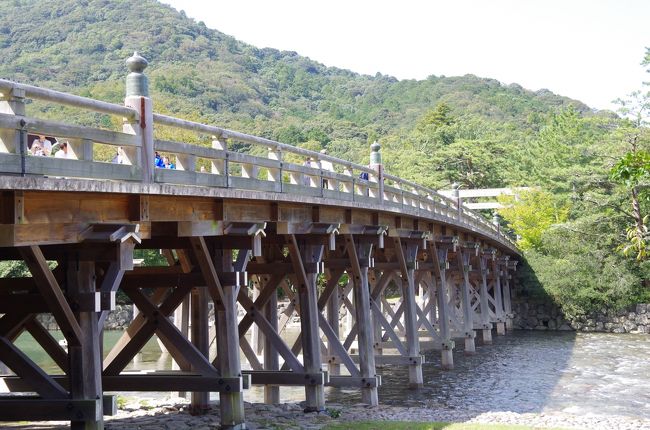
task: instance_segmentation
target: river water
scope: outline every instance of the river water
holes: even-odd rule
[[[477,345],[477,355],[465,356],[460,351],[454,354],[455,370],[440,371],[439,352],[425,352],[427,362],[424,366],[425,388],[414,391],[407,388],[408,373],[406,368],[398,366],[387,366],[379,370],[383,380],[379,393],[381,403],[393,405],[432,408],[440,407],[481,412],[495,411],[530,412],[549,412],[562,411],[580,415],[591,413],[650,419],[650,335],[519,331],[503,336],[495,336],[493,345]],[[129,368],[150,369],[171,369],[171,359],[168,354],[161,354],[154,341],[150,343]],[[55,371],[54,367],[27,334],[16,341],[20,347],[49,371]],[[346,404],[357,403],[361,400],[358,391],[327,388],[328,401]],[[299,388],[281,388],[282,402],[304,400],[304,391]],[[245,400],[253,402],[262,402],[262,387],[255,387],[245,393]],[[120,333],[108,332],[105,340],[107,348],[116,341]]]

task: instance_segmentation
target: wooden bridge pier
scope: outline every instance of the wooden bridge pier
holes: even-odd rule
[[[408,387],[422,387],[423,349],[441,349],[442,367],[453,368],[454,337],[464,338],[467,354],[475,350],[473,330],[483,330],[483,340],[490,341],[493,322],[501,333],[511,322],[510,275],[516,264],[505,257],[519,254],[512,242],[480,215],[427,188],[383,172],[378,144],[372,144],[371,167],[250,135],[153,113],[144,75],[145,59],[135,55],[131,60],[124,107],[0,79],[0,261],[24,261],[32,276],[0,279],[0,359],[12,372],[1,379],[12,393],[32,393],[28,396],[0,395],[0,420],[69,420],[74,428],[102,429],[104,416],[114,412],[115,402],[103,392],[170,391],[191,393],[191,413],[200,414],[208,410],[209,392],[219,393],[222,428],[245,429],[244,390],[252,384],[264,386],[266,403],[279,403],[281,386],[299,386],[305,389],[306,411],[323,411],[326,386],[358,388],[363,402],[376,406],[381,382],[375,367],[388,363],[409,366]],[[122,132],[28,117],[25,100],[32,99],[126,119]],[[101,334],[118,288],[134,303],[139,313],[111,350],[102,351]],[[143,346],[156,336],[178,365],[176,370],[148,372],[126,370]],[[43,134],[69,140],[71,159],[28,155],[28,136]],[[48,374],[15,345],[15,341],[24,330],[30,333],[65,375]],[[174,127],[197,135],[203,146],[157,139],[156,126]],[[158,266],[133,267],[133,250],[162,250],[166,262]],[[67,353],[35,317],[41,313],[53,314],[68,343]],[[283,159],[284,152],[331,163],[332,168],[297,165]],[[177,169],[154,169],[151,163],[156,150],[176,158]],[[259,157],[231,150],[233,142],[265,147],[269,156]],[[285,328],[295,314],[299,317],[300,331],[293,345],[288,343]],[[100,144],[116,149],[118,163],[98,158]],[[345,308],[352,321],[348,331],[340,331],[340,309]],[[278,316],[277,291],[290,299],[289,307]],[[215,305],[214,334],[210,331],[209,304]],[[252,346],[247,336],[253,326],[260,332]],[[400,295],[397,304],[385,294],[394,288]],[[242,370],[242,355],[251,369]],[[237,320],[240,306],[245,316]]]

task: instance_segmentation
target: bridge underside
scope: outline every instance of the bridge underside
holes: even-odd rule
[[[510,323],[510,274],[516,267],[500,244],[439,221],[417,217],[417,213],[380,210],[365,206],[327,204],[324,199],[284,196],[279,199],[262,198],[251,192],[218,191],[223,195],[203,195],[200,187],[95,192],[103,186],[92,181],[28,178],[0,194],[0,261],[23,260],[32,276],[0,278],[0,360],[7,368],[2,380],[12,394],[0,397],[0,420],[69,420],[74,428],[102,428],[103,416],[115,413],[115,402],[104,391],[180,391],[192,393],[192,412],[199,414],[208,408],[208,393],[219,392],[223,428],[245,428],[243,401],[246,387],[263,384],[267,403],[279,403],[281,386],[305,386],[306,412],[325,409],[325,386],[358,388],[363,402],[376,406],[381,379],[375,370],[384,363],[409,366],[408,387],[422,387],[423,349],[440,349],[443,368],[452,368],[455,340],[463,339],[465,354],[475,353],[475,332],[489,344],[494,324],[501,335]],[[102,351],[102,335],[107,314],[114,308],[116,291],[123,291],[139,312],[112,350]],[[147,373],[124,371],[152,336],[156,336],[175,360],[178,370]],[[13,343],[25,331],[29,332],[61,370],[57,375],[46,373]],[[167,264],[134,268],[133,254],[136,249],[161,250]],[[53,314],[67,341],[66,351],[35,318],[41,313]],[[295,314],[300,318],[300,334],[294,342],[288,344],[283,332]],[[287,308],[278,316],[278,291],[290,300]],[[55,191],[63,183],[68,190],[72,183],[79,191]],[[42,191],[28,190],[36,183]],[[239,307],[246,312],[238,318]]]

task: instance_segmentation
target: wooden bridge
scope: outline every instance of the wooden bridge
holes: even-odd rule
[[[246,428],[243,404],[247,387],[263,384],[267,403],[278,403],[280,386],[305,386],[306,411],[322,411],[326,405],[325,387],[353,387],[359,389],[362,401],[374,406],[379,402],[377,366],[387,364],[408,366],[410,379],[403,384],[415,388],[422,386],[423,349],[440,349],[443,367],[452,368],[455,340],[463,339],[465,355],[475,353],[475,333],[480,333],[484,343],[490,343],[493,327],[502,335],[510,323],[510,287],[518,251],[511,241],[480,215],[429,189],[384,172],[378,145],[373,145],[369,167],[258,137],[154,113],[145,75],[146,60],[136,54],[127,61],[130,70],[124,106],[112,104],[0,79],[0,258],[4,261],[23,260],[32,277],[0,277],[0,360],[10,370],[0,378],[10,393],[0,396],[0,420],[68,420],[74,428],[103,429],[103,416],[115,413],[115,398],[103,392],[152,391],[183,391],[192,393],[191,410],[198,414],[207,409],[209,392],[219,392],[222,428]],[[28,114],[32,101],[68,106],[101,116],[125,118],[122,132],[51,121]],[[103,322],[114,306],[118,288],[129,297],[140,312],[111,351],[102,351]],[[144,373],[124,371],[127,365],[154,335],[163,343],[180,370]],[[62,371],[48,375],[13,343],[24,330],[30,333]],[[31,136],[46,135],[68,142],[66,158],[30,156]],[[156,129],[171,126],[206,142],[203,146],[156,139]],[[162,266],[133,267],[134,249],[161,250],[168,264]],[[66,351],[35,317],[41,313],[53,314],[68,344]],[[295,312],[300,318],[300,335],[290,344],[279,333]],[[175,161],[176,169],[153,168],[155,152],[165,153]],[[279,317],[277,303],[279,289],[292,301]],[[235,143],[249,145],[260,157],[228,149]],[[342,331],[339,316],[344,307],[354,323]],[[214,303],[214,339],[210,338],[209,303]],[[256,329],[260,340],[252,343],[247,335]],[[387,290],[400,298],[396,303],[387,301]],[[300,164],[305,157],[313,157],[309,165]],[[211,353],[210,342],[216,342],[216,353]],[[110,147],[111,157],[99,157]],[[238,320],[238,306],[246,311]]]

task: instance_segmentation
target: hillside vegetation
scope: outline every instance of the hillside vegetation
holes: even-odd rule
[[[630,135],[638,133],[637,148],[647,145],[644,124],[623,120],[611,112],[595,112],[583,103],[542,90],[536,92],[471,75],[459,77],[431,76],[424,80],[401,80],[385,75],[367,76],[323,65],[292,52],[252,47],[152,0],[6,0],[0,9],[0,77],[119,103],[124,98],[125,60],[135,49],[149,60],[150,91],[156,111],[246,132],[317,150],[326,147],[330,154],[366,164],[369,143],[376,139],[381,143],[387,171],[432,187],[445,188],[455,181],[465,187],[535,186],[539,189],[502,214],[521,237],[530,266],[521,271],[525,288],[532,294],[546,293],[576,315],[606,306],[620,306],[645,298],[646,261],[620,252],[629,242],[626,229],[635,222],[630,203],[631,183],[610,178],[610,168],[630,150]],[[34,104],[45,115],[116,128],[120,125],[107,118]],[[641,189],[640,211],[644,213],[647,202]],[[177,136],[201,144],[197,137]]]

